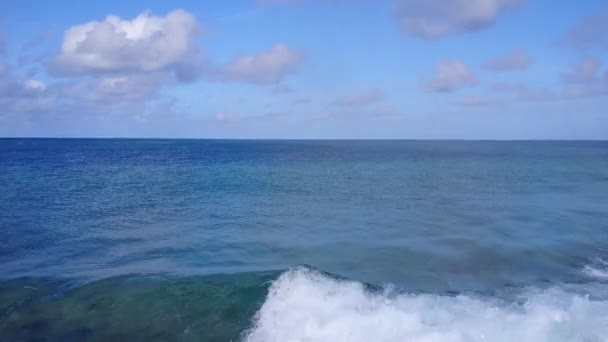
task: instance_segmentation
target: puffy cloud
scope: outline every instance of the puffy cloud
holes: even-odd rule
[[[53,72],[60,75],[68,75],[98,73],[116,73],[147,72],[163,70],[175,70],[179,77],[188,79],[194,71],[197,59],[200,55],[195,43],[197,37],[200,31],[200,27],[193,15],[183,10],[173,10],[163,17],[155,16],[148,12],[143,13],[131,20],[125,20],[113,15],[107,16],[103,22],[94,21],[74,26],[65,31],[60,51],[52,60],[50,65]]]
[[[212,79],[243,81],[264,84],[278,83],[286,74],[294,70],[303,59],[303,54],[280,43],[269,50],[254,54],[239,56],[229,63],[216,69],[209,65],[203,70],[201,55],[196,41],[201,29],[194,16],[184,10],[174,10],[163,16],[155,16],[146,11],[132,20],[110,15],[102,21],[95,21],[73,26],[65,31],[60,51],[45,64],[51,74],[65,77],[46,84],[32,75],[19,77],[10,72],[8,65],[0,63],[0,114],[26,118],[32,115],[43,114],[47,117],[65,118],[85,117],[124,116],[123,120],[146,120],[151,117],[159,117],[162,110],[172,116],[175,100],[170,96],[162,94],[164,88],[179,81],[189,81],[195,79],[202,70]],[[23,58],[18,70],[21,75],[29,65],[38,66],[42,61]],[[232,121],[236,117],[225,113],[216,117],[216,121]],[[289,92],[288,87],[278,85],[276,91]]]
[[[417,0],[394,0],[396,8],[396,16],[403,28],[410,34],[427,39],[436,39],[451,34],[474,31],[487,27],[493,24],[502,13],[524,2],[526,0],[427,0],[423,1]]]
[[[43,113],[48,117],[124,115],[126,117],[140,119],[151,115],[158,116],[159,111],[171,112],[174,100],[160,91],[165,87],[178,81],[188,81],[194,79],[200,70],[200,54],[195,41],[201,29],[194,16],[184,10],[175,10],[163,16],[155,16],[146,12],[129,21],[112,15],[100,22],[95,21],[73,26],[65,32],[60,50],[46,65],[52,74],[67,77],[47,84],[35,79],[33,74],[26,78],[13,76],[4,64],[0,70],[0,114],[18,115]],[[21,71],[30,64],[38,65],[39,60],[22,59]],[[40,41],[50,34],[44,34]]]
[[[449,92],[457,90],[461,88],[470,87],[476,85],[478,81],[476,75],[461,61],[453,61],[447,60],[439,63],[435,72],[435,75],[430,79],[423,83],[422,89],[428,92]]]
[[[229,63],[213,71],[211,77],[216,80],[235,81],[241,81],[262,84],[275,84],[282,80],[287,74],[295,70],[302,62],[304,58],[302,51],[292,49],[284,44],[276,44],[272,49],[253,54],[248,54],[239,56]]]
[[[574,46],[581,48],[589,48],[597,46],[599,47],[608,48],[608,10],[605,10],[599,13],[584,17],[577,24],[566,36],[566,42]]]
[[[488,61],[484,65],[484,67],[489,70],[496,71],[503,71],[520,70],[525,69],[532,63],[532,59],[525,51],[521,50],[516,50],[502,56],[497,57]]]
[[[60,79],[54,79],[48,84],[36,79],[35,72],[25,77],[28,67],[39,67],[43,61],[29,58],[21,58],[21,64],[11,72],[8,65],[0,63],[0,119],[15,122],[43,122],[39,120],[62,122],[70,126],[73,121],[100,122],[110,117],[117,122],[134,123],[170,121],[175,117],[175,98],[163,92],[165,88],[178,82],[192,80],[202,71],[211,79],[244,81],[262,84],[276,83],[299,65],[303,58],[302,53],[279,43],[270,50],[254,54],[239,56],[219,69],[207,64],[203,69],[196,39],[201,29],[194,17],[186,11],[176,10],[162,16],[155,16],[146,12],[133,19],[123,19],[110,15],[104,21],[86,23],[72,27],[65,32],[59,52],[48,61],[47,70],[53,75],[64,76]],[[232,121],[239,118],[227,113],[218,113],[214,119],[221,122]],[[276,91],[289,92],[289,87],[277,85]]]
[[[339,98],[332,102],[333,105],[350,107],[357,106],[363,106],[378,102],[385,98],[385,94],[382,90],[378,89],[371,89],[367,91],[362,93],[349,95]]]

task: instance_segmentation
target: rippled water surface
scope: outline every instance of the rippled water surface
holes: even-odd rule
[[[110,340],[269,341],[608,341],[608,142],[339,141],[104,140],[0,139],[0,341],[105,341]]]

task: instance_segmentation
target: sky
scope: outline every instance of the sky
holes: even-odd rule
[[[380,139],[608,139],[608,2],[604,0],[259,0],[209,1],[110,0],[91,2],[71,0],[0,0],[0,137],[146,137],[173,138]]]

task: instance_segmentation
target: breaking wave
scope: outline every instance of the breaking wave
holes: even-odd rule
[[[573,291],[573,287],[522,290],[513,300],[471,295],[446,296],[430,294],[416,294],[398,293],[389,289],[375,290],[360,282],[337,279],[310,268],[298,267],[284,273],[271,285],[266,299],[255,317],[252,328],[246,333],[244,340],[248,342],[323,341],[445,341],[449,342],[472,341],[538,342],[547,341],[608,341],[608,301],[585,291],[584,285]],[[602,292],[606,290],[605,285],[600,284]]]

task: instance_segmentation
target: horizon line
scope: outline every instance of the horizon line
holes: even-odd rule
[[[65,137],[43,136],[24,136],[20,137],[0,136],[0,140],[19,139],[35,139],[76,140],[215,140],[219,141],[223,140],[240,141],[464,141],[479,142],[483,141],[490,142],[608,142],[608,138],[600,139],[589,138],[585,139],[559,138],[515,138],[511,139],[481,138],[227,138],[209,137],[205,138],[199,137],[111,137]]]

